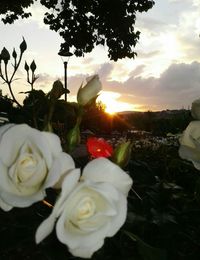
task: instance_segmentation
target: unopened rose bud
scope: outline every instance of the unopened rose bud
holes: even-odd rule
[[[132,145],[130,141],[127,141],[127,142],[119,144],[114,151],[113,157],[112,158],[113,162],[117,164],[118,165],[123,168],[124,167],[127,165],[130,158],[131,153],[132,149]]]
[[[34,60],[33,60],[30,66],[30,68],[32,71],[33,73],[36,69],[36,65]]]
[[[5,46],[1,52],[1,59],[4,60],[4,61],[7,65],[8,61],[9,59],[10,61],[10,55],[7,49],[6,50]]]
[[[66,91],[65,90],[61,81],[60,80],[56,80],[53,84],[53,86],[50,92],[50,97],[52,100],[56,100],[60,98]],[[67,92],[68,94],[69,92],[69,91]]]
[[[84,106],[90,103],[98,94],[102,88],[102,85],[99,79],[98,75],[94,75],[93,77],[89,78],[86,85],[82,87],[82,85],[79,89],[77,94],[77,98],[78,104]]]
[[[12,55],[15,60],[17,58],[17,54],[14,48],[13,51]]]
[[[25,62],[24,69],[28,72],[29,71],[29,67],[27,63],[28,62]]]
[[[79,124],[76,124],[75,127],[70,130],[67,135],[67,148],[68,152],[72,151],[80,142],[80,131]]]
[[[21,44],[20,45],[20,49],[22,54],[27,48],[27,45],[25,40],[23,37],[23,40]]]
[[[200,120],[200,99],[195,100],[192,104],[191,113],[191,114],[194,119]]]

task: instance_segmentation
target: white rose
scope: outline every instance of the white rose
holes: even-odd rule
[[[199,170],[200,170],[200,121],[192,121],[185,130],[182,135],[179,141],[180,141],[179,155],[184,159],[191,161],[192,161],[193,165]]]
[[[200,99],[195,100],[192,104],[191,113],[193,118],[196,119],[200,120]]]
[[[50,216],[44,221],[41,224],[37,230],[36,235],[36,242],[38,243],[51,233],[54,227],[54,224],[57,218],[56,231],[58,239],[63,243],[68,246],[70,252],[75,256],[85,258],[89,258],[103,245],[105,237],[111,237],[117,233],[126,220],[127,210],[127,196],[132,184],[132,179],[116,165],[107,159],[103,158],[98,158],[88,163],[84,170],[80,182],[80,171],[77,169],[71,171],[65,178],[63,182],[61,195],[56,203]]]
[[[46,196],[45,189],[51,187],[58,182],[61,176],[71,169],[75,167],[73,159],[62,151],[60,140],[55,134],[40,131],[23,124],[19,125],[9,124],[0,128],[0,207],[4,210],[9,210],[14,207],[25,207],[29,206],[35,202],[43,199]]]
[[[77,100],[78,104],[84,106],[89,103],[92,99],[96,97],[102,88],[101,82],[100,81],[98,75],[95,75],[87,79],[87,84],[84,86],[79,88],[77,95]]]
[[[90,180],[96,182],[107,182],[111,184],[116,188],[122,192],[126,197],[132,185],[132,180],[128,174],[124,171],[117,165],[109,160],[105,158],[99,158],[94,160],[93,160],[88,163],[83,170],[83,173],[81,177],[81,180]]]

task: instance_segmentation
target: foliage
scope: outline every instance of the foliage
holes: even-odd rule
[[[27,18],[32,14],[30,13],[25,11],[24,9],[29,7],[30,5],[34,3],[34,0],[21,0],[16,3],[17,2],[13,0],[11,1],[2,0],[1,2],[0,9],[0,13],[2,16],[2,21],[5,23],[11,23],[15,20],[16,20],[20,18]]]
[[[98,101],[99,102],[97,102],[91,106],[85,108],[86,113],[83,115],[82,124],[81,126],[82,130],[90,129],[92,131],[97,134],[109,134],[114,131],[118,131],[121,133],[128,130],[131,126],[129,123],[116,113],[117,114],[109,115],[109,114],[105,112],[105,105]]]
[[[133,157],[129,165],[128,170],[133,174],[134,184],[133,188],[141,199],[136,196],[130,198],[130,203],[129,216],[127,222],[127,230],[138,236],[148,244],[156,248],[163,249],[166,253],[167,259],[198,259],[199,251],[199,233],[200,235],[199,222],[200,212],[199,207],[199,203],[194,194],[196,183],[199,178],[199,172],[193,168],[191,164],[178,158],[178,147],[172,147],[162,146],[158,151],[146,150],[133,151]],[[161,257],[160,259],[165,259]]]
[[[134,48],[139,39],[140,32],[135,30],[136,13],[147,11],[154,6],[154,0],[139,0],[135,1],[129,0],[86,0],[70,0],[60,1],[56,0],[52,1],[46,0],[40,0],[40,3],[49,9],[44,18],[44,22],[49,25],[50,29],[58,32],[64,41],[61,45],[62,52],[69,53],[69,48],[77,56],[83,56],[84,53],[91,52],[96,45],[107,45],[108,49],[108,55],[110,59],[116,61],[125,57],[134,58],[136,54]],[[6,23],[12,23],[21,16],[23,18],[28,16],[31,14],[25,12],[24,8],[29,6],[36,1],[30,0],[23,0],[17,2],[15,1],[2,1],[0,9],[0,14],[4,14],[6,17],[1,20]]]
[[[151,132],[156,135],[165,135],[168,133],[179,133],[185,129],[188,124],[192,119],[191,114],[189,110],[186,110],[182,109],[184,110],[179,110],[171,111],[169,110],[157,112],[153,112],[149,111],[145,112],[135,112],[129,115],[128,116],[127,120],[134,128],[138,130],[147,131]]]
[[[1,90],[0,97],[0,112],[4,112],[9,114],[9,112],[10,114],[13,108],[13,103],[11,99],[6,95],[4,96],[3,97],[2,92]]]

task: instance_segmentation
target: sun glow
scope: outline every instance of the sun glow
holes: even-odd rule
[[[126,111],[130,111],[135,109],[135,106],[129,103],[123,102],[116,100],[119,99],[121,96],[121,94],[115,92],[107,91],[102,91],[97,100],[98,101],[100,101],[106,106],[105,111],[111,115],[116,113],[117,112]]]
[[[171,60],[180,58],[182,54],[181,51],[181,47],[178,40],[176,35],[170,32],[168,33],[164,32],[166,33],[162,33],[160,37],[160,42],[162,47],[163,53],[166,58]]]

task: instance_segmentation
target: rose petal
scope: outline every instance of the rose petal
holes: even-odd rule
[[[183,133],[179,141],[180,141],[180,144],[183,145],[187,146],[191,148],[196,148],[196,145],[195,140],[198,141],[200,137],[200,131],[199,133],[200,125],[200,121],[192,121],[187,127]]]
[[[129,175],[118,166],[109,160],[105,158],[99,158],[91,161],[87,164],[83,170],[83,173],[81,179],[84,180],[88,179],[93,181],[96,182],[106,182],[110,183],[115,186],[115,187],[126,195],[127,195],[132,185],[132,180]]]
[[[13,164],[13,163],[16,158],[21,147],[26,140],[29,140],[29,142],[34,144],[40,150],[42,155],[45,159],[48,168],[51,168],[50,167],[52,163],[52,154],[50,149],[49,148],[47,140],[44,137],[40,131],[30,127],[28,125],[22,124],[20,125],[16,125],[7,130],[3,135],[1,139],[0,152],[0,157],[3,163],[8,167]]]
[[[127,214],[127,200],[125,196],[121,193],[119,191],[119,195],[118,200],[116,204],[117,211],[118,211],[116,216],[110,223],[110,227],[109,231],[107,235],[107,237],[111,237],[115,235],[119,230],[125,222]]]
[[[111,185],[107,183],[102,183],[96,184],[90,186],[86,183],[82,183],[69,197],[65,204],[65,208],[58,221],[56,226],[56,230],[57,236],[60,241],[65,244],[72,250],[82,247],[80,248],[88,247],[88,244],[92,246],[95,240],[95,245],[99,241],[103,241],[107,234],[111,232],[111,223],[117,214],[117,211],[115,211],[115,215],[113,215],[113,209],[115,209],[115,204],[118,203],[118,196],[119,192]],[[102,212],[98,212],[95,214],[102,214],[102,218],[107,218],[106,222],[102,223],[97,227],[98,229],[93,232],[79,232],[69,223],[67,226],[66,222],[69,218],[74,202],[73,202],[75,195],[85,187],[91,189],[98,191],[105,199],[105,201],[111,208],[109,207]],[[116,223],[112,225],[114,229],[115,228],[114,232],[116,233]],[[120,227],[122,225],[120,221],[121,217],[118,219],[118,223],[120,223]],[[113,197],[116,202],[113,202]],[[88,197],[90,194],[88,191]],[[122,201],[120,199],[120,204]],[[96,218],[96,216],[93,217]]]
[[[3,163],[0,161],[1,176],[0,179],[0,194],[1,200],[2,198],[4,202],[9,204],[10,205],[18,207],[26,207],[31,205],[37,201],[38,201],[42,200],[45,196],[46,194],[44,190],[40,190],[36,193],[35,193],[30,196],[22,196],[16,186],[13,185],[8,176],[7,170]]]
[[[64,202],[65,201],[68,194],[73,190],[77,183],[80,177],[80,170],[78,169],[74,169],[76,170],[72,170],[65,178],[62,184],[62,191],[60,196],[55,204],[51,214],[47,219],[42,222],[36,231],[35,240],[36,238],[36,243],[39,243],[52,232],[56,218],[59,217],[60,213],[61,213]]]
[[[14,126],[14,124],[7,124],[0,127],[0,140],[1,142],[2,135],[10,128]]]
[[[53,231],[54,225],[56,220],[55,215],[50,215],[49,217],[42,222],[39,226],[36,231],[35,238],[35,240],[37,244],[41,242],[44,239]]]
[[[41,190],[36,193],[30,196],[17,196],[16,194],[12,194],[7,192],[2,191],[1,193],[1,197],[5,202],[14,207],[27,207],[38,201],[41,201],[46,195],[45,191],[43,190]]]
[[[45,160],[46,164],[49,170],[51,168],[54,157],[53,159],[53,148],[49,146],[49,143],[48,138],[46,138],[45,132],[42,132],[36,129],[31,128],[27,137],[28,141],[37,147],[40,151],[42,156]],[[55,137],[56,140],[58,140],[58,143],[59,145],[60,143],[56,135],[53,135],[52,138]]]
[[[185,130],[182,135],[179,141],[180,141],[181,146],[180,144],[179,153],[180,157],[187,160],[192,161],[193,165],[199,170],[200,170],[200,135],[199,131],[200,127],[200,121],[192,121]]]
[[[4,210],[5,211],[10,211],[13,207],[10,205],[6,203],[0,198],[0,208]]]
[[[75,164],[71,156],[63,152],[61,152],[58,157],[54,160],[53,164],[48,174],[48,177],[46,181],[44,186],[45,188],[50,187],[52,187],[56,182],[56,188],[60,188],[62,183],[63,178],[61,179],[62,176],[70,170],[74,169],[75,168]],[[59,184],[58,182],[59,180]]]
[[[14,196],[18,194],[19,194],[19,190],[17,188],[13,183],[9,177],[8,174],[8,170],[6,166],[1,162],[1,159],[0,162],[0,167],[1,171],[0,180],[0,189],[1,193],[5,192],[6,193],[14,194]]]
[[[91,258],[94,253],[95,252],[103,246],[104,242],[104,240],[100,240],[98,241],[94,241],[93,244],[91,244],[85,247],[81,247],[81,246],[77,248],[71,249],[69,249],[69,252],[73,255],[77,257],[84,258]]]
[[[94,242],[95,240],[95,244],[98,241],[104,240],[109,229],[109,222],[102,226],[98,229],[98,232],[92,232],[83,234],[81,233],[75,232],[74,228],[70,230],[69,226],[67,231],[66,229],[65,231],[66,222],[66,218],[65,214],[62,214],[58,220],[57,224],[56,225],[56,230],[57,236],[60,241],[65,244],[71,249],[88,246],[88,245],[92,245]]]
[[[0,161],[0,167],[1,171],[0,180],[0,184],[1,198],[7,203],[13,206],[20,207],[24,207],[29,206],[35,202],[41,200],[45,197],[46,194],[44,190],[40,190],[33,194],[24,196],[20,192],[10,179],[8,175],[7,169],[4,164]]]
[[[78,91],[77,96],[77,100],[79,104],[84,106],[85,105],[91,100],[97,96],[99,92],[102,88],[101,82],[100,81],[98,75],[94,75],[87,80],[87,84],[85,86],[81,86]]]
[[[5,165],[9,167],[14,161],[19,151],[20,146],[21,146],[26,138],[29,130],[29,126],[28,128],[27,125],[23,124],[24,125],[16,125],[12,127],[5,132],[1,138],[0,153],[0,157],[2,161]],[[6,150],[5,148],[6,146]]]
[[[182,159],[186,159],[187,160],[192,161],[192,162],[196,169],[200,170],[200,151],[197,150],[189,147],[187,146],[181,145],[179,149],[179,155]]]
[[[49,148],[53,154],[54,157],[57,157],[62,150],[61,144],[60,140],[58,136],[52,133],[48,132],[42,132],[41,134],[44,136],[48,143]]]
[[[72,192],[75,188],[80,178],[80,169],[73,169],[72,171],[71,169],[64,179],[62,185],[62,189],[60,197],[56,203],[54,207],[54,209],[56,213],[57,217],[59,216],[62,210],[61,207],[63,207],[63,204],[67,198],[69,194],[73,193]]]
[[[52,156],[57,157],[62,150],[59,137],[52,133],[42,132],[36,129],[32,128],[25,124],[17,125],[12,124],[8,124],[0,128],[1,145],[0,148],[0,157],[5,165],[10,166],[13,162],[18,154],[19,150],[23,145],[25,141],[27,141],[35,146],[40,150],[43,157],[45,158],[48,168],[50,168],[52,161]]]

